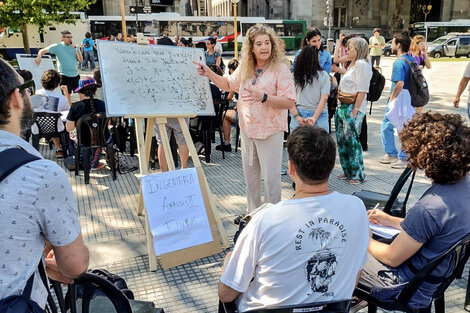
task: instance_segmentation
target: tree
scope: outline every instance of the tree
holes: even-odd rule
[[[86,9],[97,0],[3,0],[0,4],[0,26],[21,29],[24,48],[26,53],[30,53],[30,48],[26,25],[31,24],[38,25],[41,32],[44,26],[51,25],[52,22],[63,23],[75,23],[77,17],[69,12],[74,11],[78,11]]]

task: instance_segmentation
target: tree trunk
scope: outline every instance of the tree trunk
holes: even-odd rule
[[[28,33],[27,28],[27,24],[23,24],[21,27],[21,31],[23,40],[24,49],[26,54],[30,54],[30,47]]]

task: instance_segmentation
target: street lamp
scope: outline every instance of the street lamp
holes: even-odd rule
[[[235,59],[238,59],[238,41],[237,37],[238,33],[237,26],[237,5],[240,0],[231,0],[231,1],[233,5],[234,25],[234,55]]]
[[[427,18],[427,16],[430,12],[432,8],[432,5],[430,3],[427,5],[423,4],[422,6],[421,4],[421,8],[424,15],[424,22],[426,22]]]

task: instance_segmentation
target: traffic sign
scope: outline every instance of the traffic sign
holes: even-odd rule
[[[141,14],[145,13],[144,11],[144,7],[142,6],[130,6],[130,13],[133,14]]]

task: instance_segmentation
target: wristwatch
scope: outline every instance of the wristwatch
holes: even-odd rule
[[[267,93],[266,95],[265,93],[263,96],[263,100],[262,98],[261,103],[263,103],[267,101],[268,97]]]
[[[355,107],[354,106],[353,110],[358,111],[359,111],[359,109]]]

